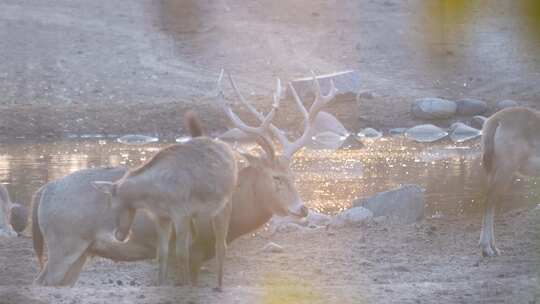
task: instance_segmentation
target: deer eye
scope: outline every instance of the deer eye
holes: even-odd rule
[[[280,177],[274,176],[273,178],[275,183],[277,186],[281,186],[283,183],[282,179]]]

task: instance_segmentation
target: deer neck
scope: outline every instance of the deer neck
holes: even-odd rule
[[[232,211],[228,234],[228,241],[231,241],[241,236],[254,231],[269,221],[273,215],[272,211],[268,208],[264,197],[263,197],[257,193],[256,180],[252,175],[246,174],[241,174],[247,172],[240,172],[238,182],[238,186],[233,196]]]

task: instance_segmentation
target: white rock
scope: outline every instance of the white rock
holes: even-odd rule
[[[409,129],[405,132],[405,136],[418,142],[433,142],[441,139],[447,136],[449,134],[445,130],[431,124],[424,124],[413,127]]]
[[[369,210],[363,207],[354,207],[343,211],[337,214],[332,220],[330,224],[331,226],[336,227],[352,226],[364,224],[369,222],[373,217],[373,213]]]
[[[284,251],[283,247],[273,242],[270,242],[263,247],[262,251],[268,253],[281,253]]]
[[[308,225],[322,226],[326,226],[331,221],[331,217],[328,215],[320,213],[310,210],[307,217],[306,218]]]
[[[182,136],[175,139],[175,141],[179,143],[185,143],[191,140],[193,138],[190,136]]]
[[[413,115],[418,118],[425,119],[438,119],[449,118],[455,115],[457,110],[457,104],[453,101],[443,99],[439,98],[423,98],[415,100],[412,106],[411,111]]]
[[[450,137],[452,141],[459,143],[463,142],[480,137],[482,133],[481,132],[480,130],[471,127],[466,125],[465,124],[460,122],[456,122],[450,127],[451,131]]]
[[[371,128],[365,128],[356,134],[356,135],[359,139],[374,140],[381,138],[383,135],[383,134],[375,129]]]
[[[360,76],[357,71],[349,70],[350,71],[345,71],[322,75],[316,76],[321,88],[322,94],[327,94],[330,88],[330,80],[332,79],[338,91],[336,95],[349,94],[355,95],[357,94],[360,82]],[[292,80],[292,84],[298,95],[303,98],[307,96],[312,96],[313,92],[313,77],[309,76]],[[286,93],[289,98],[292,98],[292,94],[288,88]]]
[[[400,135],[404,134],[407,130],[407,128],[393,128],[389,130],[390,135],[397,136],[395,135]]]
[[[399,223],[406,224],[416,222],[424,217],[425,200],[424,193],[424,189],[416,185],[406,185],[397,189],[379,193],[365,200],[354,200],[353,205],[369,209],[375,217],[385,216],[394,223]]]
[[[131,134],[129,135],[125,135],[117,139],[117,142],[129,145],[143,145],[149,143],[157,142],[159,139],[156,137],[149,136],[145,135],[135,134]]]
[[[460,115],[477,115],[485,113],[488,109],[486,102],[479,100],[467,98],[467,99],[458,100],[457,103],[457,113]]]

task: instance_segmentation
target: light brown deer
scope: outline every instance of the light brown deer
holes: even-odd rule
[[[216,241],[215,247],[218,263],[218,290],[222,287],[223,264],[226,252],[226,238],[227,230],[216,223],[216,215],[230,202],[237,180],[237,167],[233,152],[226,143],[202,136],[181,144],[172,145],[161,150],[142,166],[129,171],[117,182],[97,181],[93,183],[95,187],[110,196],[112,211],[117,214],[117,230],[114,234],[119,241],[126,240],[125,228],[131,226],[136,209],[145,209],[155,215],[159,223],[160,251],[160,258],[165,261],[168,256],[170,233],[170,222],[172,222],[176,237],[176,256],[181,276],[184,280],[189,278],[189,253],[191,241],[191,225],[197,216],[210,216]],[[186,122],[193,136],[202,134],[198,120],[192,115],[186,115]],[[166,263],[160,266],[160,283],[164,281],[166,274]]]
[[[481,235],[479,243],[483,256],[491,257],[500,254],[495,242],[494,229],[494,219],[495,207],[500,198],[508,189],[516,172],[525,176],[540,176],[540,112],[527,108],[517,107],[501,110],[490,117],[483,125],[482,138],[482,162],[487,175],[487,190]]]

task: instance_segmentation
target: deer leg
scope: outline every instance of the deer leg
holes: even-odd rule
[[[496,169],[493,175],[489,179],[483,219],[480,239],[479,244],[482,250],[482,255],[485,257],[492,257],[500,254],[500,252],[495,245],[494,224],[495,207],[501,196],[509,187],[512,180],[515,166],[512,166],[512,163],[507,163],[506,166],[502,166]]]
[[[75,263],[71,265],[64,279],[61,283],[61,285],[63,285],[73,287],[77,281],[80,275],[81,270],[85,263],[87,258],[87,254],[85,251],[79,258]]]
[[[176,244],[176,255],[179,271],[179,283],[182,285],[187,284],[187,280],[190,278],[189,271],[189,251],[191,243],[191,217],[187,216],[183,216],[175,220]]]
[[[35,281],[36,284],[47,286],[61,286],[70,285],[66,283],[66,277],[72,266],[78,262],[80,258],[84,255],[90,244],[86,242],[80,242],[82,243],[72,245],[67,248],[62,247],[62,244],[55,246],[49,246],[47,265],[44,270]],[[67,244],[69,241],[78,242],[81,240],[67,240]]]
[[[197,286],[198,284],[198,277],[201,265],[203,261],[204,257],[204,252],[194,244],[191,248],[192,249],[190,253],[190,277],[192,286]]]
[[[158,218],[157,221],[158,236],[159,242],[157,251],[158,263],[158,285],[160,286],[164,284],[166,280],[168,271],[169,245],[169,241],[171,237],[172,232],[171,221],[165,218]]]
[[[218,284],[217,288],[214,289],[217,291],[222,291],[223,276],[224,262],[226,255],[227,247],[227,243],[226,243],[231,210],[232,206],[229,200],[225,205],[222,211],[212,218],[212,226],[215,237],[215,249],[217,262]]]

